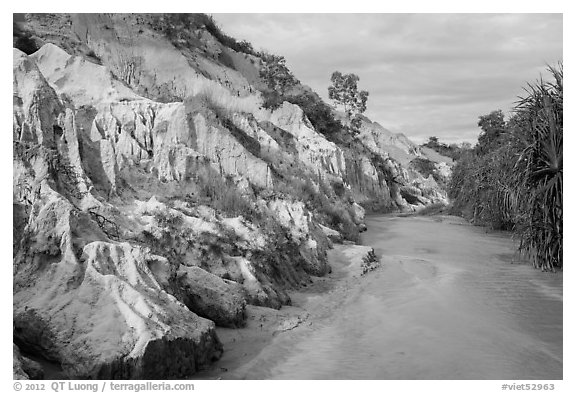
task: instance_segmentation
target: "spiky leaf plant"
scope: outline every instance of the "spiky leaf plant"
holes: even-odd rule
[[[520,249],[538,269],[553,271],[562,266],[563,156],[563,67],[561,63],[556,67],[548,67],[552,77],[552,81],[540,81],[525,88],[526,94],[517,104],[514,114],[489,143],[485,143],[480,139],[476,148],[463,154],[456,163],[448,190],[454,211],[476,223],[498,229],[512,229],[520,241]],[[492,117],[499,112],[493,112],[480,120]],[[485,133],[494,131],[489,126]]]
[[[563,238],[562,230],[563,210],[563,66],[560,62],[557,67],[548,66],[554,80],[547,82],[541,79],[537,84],[529,84],[525,90],[527,94],[517,104],[516,111],[522,119],[523,134],[526,146],[521,153],[514,168],[513,176],[523,194],[516,197],[520,200],[519,218],[517,228],[520,238],[520,247],[531,260],[535,267],[545,270],[552,270],[562,266]]]

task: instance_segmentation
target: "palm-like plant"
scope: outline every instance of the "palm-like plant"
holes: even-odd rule
[[[520,237],[520,248],[528,255],[535,267],[550,271],[562,266],[563,174],[563,66],[561,62],[557,67],[548,67],[554,81],[546,82],[541,79],[537,84],[528,84],[526,97],[521,98],[516,107],[516,111],[522,119],[523,138],[526,146],[521,153],[514,168],[513,175],[517,186],[517,198],[521,199],[518,224],[518,230]]]
[[[500,229],[512,229],[520,239],[520,248],[538,269],[553,271],[562,266],[563,146],[563,67],[561,62],[557,67],[548,67],[553,81],[545,82],[542,78],[535,84],[530,84],[525,88],[526,94],[517,104],[514,115],[506,124],[505,130],[482,149],[476,149],[460,157],[454,170],[448,191],[455,211],[478,223]]]

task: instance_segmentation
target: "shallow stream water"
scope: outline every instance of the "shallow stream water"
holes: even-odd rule
[[[468,225],[456,218],[424,217],[372,216],[367,219],[368,231],[362,237],[363,244],[372,246],[382,258],[382,267],[360,278],[349,280],[338,290],[309,300],[323,314],[301,330],[275,339],[256,358],[234,370],[227,377],[257,379],[504,379],[513,380],[536,379],[562,379],[563,316],[562,311],[562,273],[545,273],[520,260],[509,234],[487,233],[485,229]]]

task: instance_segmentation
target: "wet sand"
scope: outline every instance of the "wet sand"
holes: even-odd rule
[[[343,253],[349,246],[336,244],[328,253],[332,272],[324,277],[312,277],[313,282],[301,290],[289,292],[292,302],[292,306],[284,306],[279,310],[249,305],[247,307],[247,322],[245,327],[238,329],[217,327],[217,333],[224,347],[224,356],[208,370],[201,371],[195,375],[193,379],[265,379],[269,377],[261,374],[263,364],[282,360],[282,350],[287,351],[306,335],[316,330],[331,318],[350,289],[359,286],[361,281],[367,276],[357,277],[357,267],[351,265],[350,261]]]
[[[381,267],[361,277],[350,277],[347,261],[337,249],[331,252],[332,276],[317,279],[307,290],[291,294],[294,306],[277,310],[249,307],[248,327],[244,329],[217,329],[226,353],[211,371],[199,374],[197,378],[248,379],[562,379],[562,273],[542,273],[519,259],[509,233],[489,233],[483,228],[471,226],[455,217],[422,217],[374,216],[367,219],[369,231],[362,236],[363,243],[374,247],[381,258]]]

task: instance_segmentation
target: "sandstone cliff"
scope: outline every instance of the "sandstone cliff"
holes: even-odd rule
[[[27,15],[23,24],[37,50],[13,51],[14,342],[15,376],[26,377],[19,349],[57,364],[69,378],[184,378],[219,357],[223,350],[214,329],[215,325],[239,327],[244,323],[246,304],[278,308],[291,302],[288,291],[330,271],[327,254],[334,241],[355,240],[364,227],[364,206],[389,210],[410,209],[445,200],[445,194],[434,178],[411,165],[414,159],[428,157],[404,136],[393,134],[364,118],[358,137],[346,134],[336,139],[318,132],[299,105],[287,102],[274,109],[265,109],[258,71],[262,60],[253,51],[236,49],[208,24],[205,16],[142,15]],[[436,162],[440,171],[449,177],[449,167]]]

